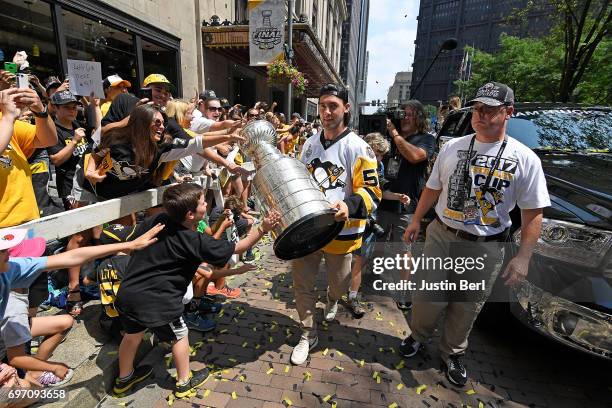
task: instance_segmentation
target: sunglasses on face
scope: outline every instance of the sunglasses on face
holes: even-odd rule
[[[223,110],[223,108],[221,107],[208,107],[207,110],[211,112],[216,112],[214,111],[222,112]]]
[[[485,116],[489,116],[494,115],[500,112],[502,108],[506,108],[505,107],[504,105],[500,106],[493,106],[482,105],[478,106],[473,106],[472,108],[472,112],[476,112],[480,115]]]

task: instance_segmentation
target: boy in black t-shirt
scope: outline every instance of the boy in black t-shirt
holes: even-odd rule
[[[150,225],[164,224],[165,228],[158,236],[158,241],[149,249],[133,254],[118,292],[115,304],[125,333],[119,349],[119,376],[115,381],[113,393],[122,394],[132,389],[134,385],[148,377],[153,369],[149,366],[133,367],[134,357],[143,337],[144,331],[148,328],[162,341],[171,342],[173,358],[177,370],[175,396],[179,398],[191,395],[192,389],[202,384],[210,374],[206,368],[193,373],[189,367],[189,345],[186,326],[182,316],[184,309],[182,299],[200,264],[206,262],[214,266],[223,267],[234,253],[240,254],[253,245],[266,233],[273,229],[280,220],[279,213],[271,213],[258,228],[253,229],[249,235],[237,243],[216,239],[206,234],[201,234],[196,231],[199,222],[206,215],[206,203],[201,186],[193,184],[180,184],[168,188],[163,194],[163,206],[166,212],[146,219],[135,229],[134,238],[148,230]]]

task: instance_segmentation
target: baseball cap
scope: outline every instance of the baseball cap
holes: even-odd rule
[[[127,226],[120,224],[113,224],[102,230],[102,232],[99,241],[101,245],[116,243],[120,243],[129,241],[132,237],[134,233],[136,226]]]
[[[212,90],[205,90],[199,94],[199,99],[203,101],[204,101],[211,98],[217,98],[216,93]]]
[[[45,85],[45,90],[47,94],[50,89],[59,87],[62,83],[57,76],[51,76],[47,78]]]
[[[514,93],[512,89],[503,83],[493,82],[489,82],[478,89],[475,98],[467,102],[465,106],[471,106],[477,101],[489,106],[514,105]]]
[[[74,102],[78,102],[75,96],[69,91],[67,90],[66,90],[54,93],[51,97],[51,103],[55,105],[62,105]]]
[[[103,88],[106,89],[110,87],[113,87],[123,85],[126,87],[131,87],[131,83],[127,80],[123,80],[120,76],[115,74],[116,75],[111,75],[105,78],[103,82]]]
[[[39,237],[31,239],[25,239],[28,231],[27,229],[12,228],[7,228],[3,229],[0,229],[0,250],[9,250],[9,256],[14,257],[36,257],[44,255],[46,243],[44,239]]]
[[[297,112],[293,113],[291,117],[293,118],[291,119],[295,118],[299,118],[298,119],[302,120],[302,119],[301,115]]]
[[[143,87],[147,87],[151,84],[161,83],[165,84],[172,85],[170,81],[167,79],[165,75],[161,74],[151,74],[147,76],[143,82]]]
[[[342,85],[338,85],[333,83],[329,83],[322,86],[320,90],[319,97],[327,95],[332,95],[336,96],[341,99],[346,103],[348,102],[348,90],[344,87]]]

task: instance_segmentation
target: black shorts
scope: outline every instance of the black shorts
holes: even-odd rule
[[[161,341],[166,342],[174,342],[179,340],[188,335],[188,329],[182,317],[182,316],[171,322],[160,326],[152,327],[146,326],[122,313],[119,313],[119,319],[123,328],[127,334],[134,334],[142,332],[148,329]]]

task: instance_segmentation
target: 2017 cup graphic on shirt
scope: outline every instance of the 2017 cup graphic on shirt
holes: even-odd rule
[[[501,157],[488,186],[484,186],[488,175],[495,165],[496,157],[474,152],[470,165],[469,174],[465,174],[467,170],[466,162],[469,152],[468,150],[459,150],[457,153],[458,161],[454,171],[449,178],[449,185],[447,199],[447,207],[444,211],[444,216],[461,223],[469,216],[476,219],[475,225],[490,226],[496,228],[500,227],[500,221],[495,207],[504,200],[504,191],[513,182],[518,163],[514,158]],[[466,213],[466,207],[470,211],[478,211],[474,214]]]

